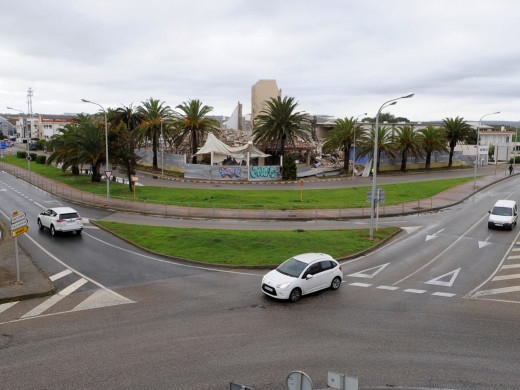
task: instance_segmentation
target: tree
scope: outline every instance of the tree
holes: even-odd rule
[[[471,126],[461,117],[460,119],[458,116],[455,118],[445,118],[443,121],[443,129],[444,129],[446,138],[449,143],[449,161],[448,168],[451,168],[453,159],[454,150],[458,142],[466,140],[471,131]]]
[[[135,140],[136,136],[135,129],[140,126],[142,119],[141,115],[131,106],[122,106],[114,110],[110,110],[108,116],[111,129],[109,133],[109,152],[115,164],[123,166],[126,170],[130,191],[133,191],[133,185],[132,176],[135,172],[140,157],[135,154]]]
[[[407,161],[408,157],[422,157],[422,152],[421,133],[414,131],[413,126],[401,126],[396,129],[397,135],[395,140],[396,146],[400,151],[401,155],[401,165],[400,170],[404,173],[406,170]]]
[[[296,180],[297,176],[297,168],[294,155],[290,154],[286,154],[283,160],[283,166],[282,179],[285,180]]]
[[[79,131],[79,123],[76,122],[67,124],[62,128],[57,129],[57,134],[52,136],[48,143],[48,150],[50,153],[45,163],[49,165],[53,163],[58,164],[62,164],[61,168],[64,173],[70,167],[73,175],[79,175],[79,158],[77,146],[74,139],[75,134]]]
[[[377,163],[376,172],[379,172],[381,158],[381,154],[385,153],[384,154],[389,157],[395,157],[397,156],[394,139],[393,138],[390,129],[384,126],[378,126],[378,156]],[[360,144],[359,156],[362,157],[366,156],[370,154],[373,155],[375,139],[375,126],[373,126],[368,133],[364,133],[361,137]]]
[[[447,142],[443,129],[439,128],[430,125],[425,128],[419,131],[422,136],[421,138],[422,148],[426,155],[425,169],[430,169],[431,157],[432,153],[436,151],[448,151]]]
[[[79,127],[79,131],[74,134],[71,139],[77,146],[78,160],[79,164],[89,164],[92,168],[92,182],[101,182],[100,166],[106,161],[105,152],[105,131],[104,124],[100,122],[95,122],[91,121],[91,122],[81,124]]]
[[[402,117],[396,117],[392,114],[387,112],[383,113],[380,113],[379,118],[379,123],[387,122],[388,123],[407,123],[411,122],[406,118]],[[375,123],[376,121],[375,117],[371,118],[372,117],[364,117],[363,122]]]
[[[210,132],[216,135],[220,132],[220,123],[215,119],[206,116],[213,110],[213,107],[203,105],[200,100],[195,99],[185,102],[175,107],[181,112],[175,112],[172,124],[173,136],[177,147],[184,142],[186,138],[190,139],[192,159],[192,163],[196,163],[196,152],[206,133]]]
[[[325,152],[329,152],[340,149],[344,152],[344,165],[343,170],[348,173],[349,167],[349,160],[351,147],[357,136],[358,140],[360,128],[352,116],[351,118],[337,119],[334,123],[333,129],[327,133],[326,137],[323,144],[323,149]]]
[[[309,135],[310,127],[305,112],[294,112],[298,104],[293,97],[274,97],[266,101],[266,107],[256,118],[253,130],[254,141],[267,144],[274,143],[273,148],[276,148],[282,157],[285,153],[285,146],[288,141],[294,145],[294,141],[297,136],[309,142]]]
[[[158,140],[161,134],[161,122],[165,119],[169,119],[171,116],[171,108],[158,100],[158,99],[149,98],[148,100],[141,103],[142,105],[137,108],[137,114],[141,120],[141,124],[133,130],[136,140],[140,141],[148,139],[152,140],[153,161],[152,163],[154,171],[158,169],[157,154],[158,144]]]

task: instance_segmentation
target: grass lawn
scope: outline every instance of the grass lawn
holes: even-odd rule
[[[369,229],[316,231],[297,230],[287,231],[244,231],[209,229],[189,229],[166,227],[145,226],[112,222],[96,221],[95,223],[140,246],[161,254],[212,264],[241,265],[277,265],[294,255],[309,252],[321,252],[329,254],[337,259],[351,255],[367,249],[396,232],[399,228],[382,228],[374,232],[374,241],[369,240]]]
[[[266,207],[271,209],[328,208],[349,208],[368,207],[366,200],[366,191],[372,186],[365,186],[350,188],[318,190],[303,190],[303,203],[300,199],[300,190],[242,190],[194,189],[155,187],[140,187],[136,190],[136,200],[157,203],[197,207],[212,207],[253,209]],[[444,190],[473,179],[473,177],[384,185],[378,186],[386,190],[386,205],[395,204],[429,198]],[[90,176],[83,175],[74,176],[69,172],[63,172],[55,167],[32,162],[30,170],[87,192],[103,195],[107,193],[105,182],[95,183],[90,181]],[[111,182],[110,187],[110,197],[133,200],[133,194],[127,185]],[[13,156],[6,156],[2,161],[27,169],[27,161]]]

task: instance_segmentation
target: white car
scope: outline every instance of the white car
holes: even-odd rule
[[[512,230],[517,223],[518,214],[518,210],[517,203],[512,200],[498,200],[493,207],[489,212],[488,224],[488,228],[502,228]]]
[[[304,295],[327,288],[334,290],[338,289],[341,285],[343,278],[342,269],[338,262],[329,255],[320,253],[307,253],[295,256],[287,260],[278,267],[265,275],[262,280],[261,290],[265,294],[273,298],[289,300],[291,302],[296,302]]]
[[[57,232],[66,232],[73,231],[78,235],[82,234],[83,224],[82,220],[77,211],[69,207],[54,207],[56,208],[51,208],[39,214],[37,222],[40,230],[46,228],[50,229],[51,235],[55,236]]]

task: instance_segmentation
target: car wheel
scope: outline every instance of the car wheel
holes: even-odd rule
[[[332,282],[330,288],[333,290],[337,290],[341,285],[341,278],[339,277],[335,277]]]
[[[53,225],[51,225],[50,230],[52,236],[55,236],[56,234],[56,233],[55,229]]]
[[[43,230],[44,228],[44,226],[42,224],[40,219],[39,218],[37,222],[38,224],[39,230]]]
[[[75,231],[76,235],[81,235],[82,231],[83,230],[79,230]]]
[[[291,303],[295,303],[296,302],[301,298],[302,294],[301,290],[298,288],[296,288],[292,290],[289,296],[289,300]]]

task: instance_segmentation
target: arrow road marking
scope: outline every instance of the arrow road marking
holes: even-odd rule
[[[427,241],[437,238],[437,234],[441,233],[441,232],[446,229],[443,228],[432,235],[427,235],[426,238],[425,242],[426,241]]]
[[[368,278],[372,278],[375,276],[385,268],[390,263],[385,264],[360,271],[359,272],[347,275],[347,276],[351,277]],[[371,273],[367,273],[367,271],[371,271],[373,270],[377,270]]]
[[[491,234],[483,241],[478,241],[479,249],[480,249],[488,245],[490,245],[490,243],[488,241],[491,236]]]
[[[455,270],[440,276],[424,283],[428,284],[437,285],[443,286],[452,287],[453,284],[459,273],[461,268],[459,268]],[[449,281],[442,281],[440,280],[450,275],[451,275],[451,277]]]

